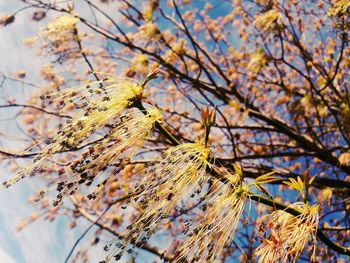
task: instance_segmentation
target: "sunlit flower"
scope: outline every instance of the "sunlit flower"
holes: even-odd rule
[[[241,185],[232,185],[224,184],[221,182],[216,182],[214,185],[214,190],[205,199],[202,207],[203,213],[199,214],[199,219],[187,226],[184,232],[189,232],[188,237],[180,246],[174,256],[172,262],[213,262],[218,259],[225,246],[230,244],[234,238],[235,234],[249,194],[249,188]]]
[[[254,21],[254,25],[260,30],[266,32],[270,32],[274,27],[276,23],[282,16],[279,12],[273,9],[270,10],[257,16],[255,20]]]
[[[143,16],[146,21],[151,21],[152,19],[153,14],[155,10],[159,7],[159,0],[149,0],[151,1],[147,1],[147,3],[144,7],[142,11]]]
[[[77,36],[76,25],[79,19],[71,15],[63,15],[53,20],[40,31],[39,34],[45,42],[45,44],[49,51],[51,53],[59,56],[58,60],[62,61],[79,53],[79,48],[77,44],[78,34]]]
[[[338,160],[340,165],[345,166],[349,166],[350,168],[350,152],[344,152],[346,153],[342,153],[339,157]]]
[[[139,33],[140,37],[146,40],[158,41],[160,39],[161,35],[158,27],[157,24],[156,24],[152,22],[147,22],[147,23],[139,27]]]
[[[61,171],[61,175],[66,172],[74,174],[71,178],[58,184],[57,189],[59,193],[53,204],[57,204],[62,199],[64,195],[75,193],[79,186],[84,184],[88,186],[92,184],[113,163],[114,167],[113,173],[120,171],[134,157],[137,152],[143,145],[145,141],[152,131],[154,127],[155,122],[161,120],[162,116],[160,111],[155,108],[148,109],[146,114],[135,108],[131,108],[119,116],[119,121],[114,123],[112,128],[104,138],[88,148],[78,159],[72,162],[66,169]],[[99,183],[96,190],[88,195],[89,200],[95,198],[100,189],[110,177]]]
[[[132,224],[127,227],[128,231],[120,246],[115,249],[107,258],[106,262],[113,257],[120,258],[125,249],[128,244],[138,242],[145,244],[152,234],[158,230],[159,226],[164,219],[168,218],[170,214],[179,203],[183,199],[191,195],[196,187],[201,188],[206,181],[205,173],[208,163],[209,149],[205,148],[201,142],[194,142],[172,147],[165,151],[162,160],[149,169],[146,173],[143,180],[135,190],[136,193],[139,193],[137,201],[141,205],[142,209],[140,216],[134,220]]]
[[[332,7],[328,9],[327,14],[333,21],[334,22],[334,26],[336,29],[345,30],[343,31],[350,29],[350,2],[347,0],[334,0],[333,3]]]
[[[261,48],[259,48],[256,53],[251,54],[249,64],[248,62],[247,69],[249,70],[254,74],[256,74],[262,69],[264,65],[266,65],[268,61],[263,49]]]
[[[63,15],[59,17],[58,17],[50,22],[47,26],[43,28],[41,34],[48,39],[52,41],[55,41],[65,33],[74,29],[76,24],[79,20],[79,19],[71,15]]]
[[[312,238],[314,243],[316,240],[316,233],[319,219],[318,212],[318,206],[316,205],[311,206],[303,203],[295,203],[289,206],[289,207],[301,212],[299,216],[294,216],[282,210],[278,210],[269,215],[262,218],[261,220],[265,225],[260,225],[260,229],[264,234],[262,244],[257,248],[256,253],[260,257],[258,261],[262,263],[283,262],[297,262],[298,258],[303,251],[310,238]],[[313,244],[313,253],[312,258],[315,258],[315,244]]]
[[[176,63],[179,58],[180,60],[180,56],[181,56],[185,53],[185,49],[186,43],[184,39],[179,39],[177,42],[172,45],[172,49],[167,51],[165,55],[166,61],[169,63]]]
[[[136,72],[138,74],[145,74],[148,72],[149,62],[150,62],[148,56],[144,54],[138,54],[131,60],[131,64],[128,70],[132,72]]]
[[[56,94],[47,96],[49,100],[53,99],[59,103],[63,111],[70,107],[70,103],[74,104],[78,110],[71,120],[67,121],[66,125],[62,128],[54,142],[56,147],[53,151],[59,151],[76,147],[99,128],[107,124],[112,118],[117,116],[121,112],[131,103],[134,98],[141,96],[143,87],[134,81],[127,79],[120,79],[110,78],[106,80],[93,82],[89,84],[65,90]]]
[[[49,156],[55,153],[73,150],[75,150],[90,136],[100,128],[104,127],[114,118],[119,117],[119,114],[129,106],[132,100],[142,95],[142,91],[145,85],[145,80],[142,85],[132,80],[115,78],[112,77],[105,80],[92,82],[88,84],[63,90],[46,96],[42,96],[42,99],[47,99],[49,104],[56,103],[62,112],[71,110],[73,105],[76,111],[73,115],[57,133],[56,137],[45,140],[46,147],[35,159],[34,164],[26,167],[15,177],[3,183],[4,187],[8,187],[35,171],[40,169]]]
[[[340,17],[346,15],[348,12],[349,14],[350,2],[347,0],[335,0],[337,1],[332,1],[334,2],[331,8],[327,11],[327,15],[331,17]]]

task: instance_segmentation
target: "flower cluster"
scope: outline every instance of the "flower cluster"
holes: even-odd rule
[[[310,238],[312,236],[314,243],[316,240],[316,233],[319,219],[318,212],[318,205],[311,206],[303,203],[295,203],[289,206],[289,207],[301,212],[299,216],[294,216],[282,210],[278,210],[262,218],[262,222],[266,221],[264,225],[260,224],[260,231],[264,232],[263,242],[257,249],[256,253],[260,256],[259,262],[288,262],[286,261],[296,262],[301,254]],[[313,247],[313,254],[311,258],[315,258],[315,244]]]
[[[278,20],[282,17],[280,13],[277,11],[273,9],[272,9],[268,11],[256,17],[256,18],[254,21],[254,25],[260,30],[264,32],[271,32],[274,28]]]
[[[247,69],[250,70],[253,74],[257,74],[268,62],[268,61],[267,57],[262,48],[259,48],[256,53],[251,54],[249,64],[248,62]]]
[[[350,2],[347,0],[340,0],[336,1],[332,1],[334,2],[331,8],[328,9],[327,16],[329,17],[333,20],[335,28],[341,30],[349,30],[350,28]]]
[[[218,259],[225,246],[230,244],[234,238],[235,233],[239,224],[239,220],[243,212],[247,198],[249,197],[249,187],[244,187],[240,184],[234,185],[228,185],[218,181],[212,185],[213,191],[206,196],[204,205],[202,207],[203,213],[199,215],[198,221],[193,224],[188,224],[185,228],[184,233],[189,232],[188,237],[183,244],[182,243],[173,258],[174,262],[182,262],[186,261],[191,262],[212,262]],[[238,177],[238,175],[231,177],[233,178]]]
[[[107,258],[106,261],[110,260],[112,256],[120,258],[128,244],[134,244],[140,242],[145,245],[148,240],[158,229],[162,221],[167,218],[177,205],[197,189],[201,189],[207,181],[205,174],[208,164],[209,149],[205,148],[202,142],[194,142],[172,147],[165,151],[162,160],[149,168],[143,179],[136,188],[135,192],[138,193],[136,200],[141,206],[142,211],[139,217],[135,219],[133,223],[127,227],[127,232],[122,242]]]
[[[63,15],[53,20],[47,25],[43,28],[39,34],[45,42],[45,45],[49,52],[53,54],[58,56],[58,61],[62,62],[73,56],[77,56],[79,49],[77,43],[78,37],[76,27],[77,22],[80,20],[72,15]]]
[[[159,29],[156,23],[150,22],[148,22],[143,25],[139,27],[139,31],[138,34],[140,38],[149,41],[157,41],[161,38],[161,34]]]
[[[111,258],[120,259],[125,251],[130,251],[130,245],[143,246],[169,217],[192,198],[197,198],[198,203],[201,213],[196,217],[185,221],[183,235],[184,239],[177,247],[174,253],[168,249],[164,254],[174,262],[212,262],[219,259],[225,249],[233,240],[241,217],[244,211],[246,202],[251,197],[250,185],[243,185],[244,174],[239,166],[234,165],[235,175],[210,164],[210,151],[207,145],[210,128],[215,122],[215,110],[211,111],[207,108],[202,110],[202,124],[205,129],[204,136],[192,143],[186,143],[171,147],[164,151],[160,159],[140,171],[141,179],[127,192],[131,199],[121,208],[126,208],[130,202],[138,202],[132,209],[137,212],[131,225],[124,225],[126,230],[104,262],[108,262]],[[46,147],[36,158],[34,164],[27,167],[16,176],[3,184],[6,188],[23,178],[44,167],[52,154],[83,149],[84,143],[87,148],[80,155],[58,171],[59,176],[64,178],[53,189],[59,191],[53,205],[59,205],[64,196],[75,194],[81,185],[90,186],[94,184],[95,190],[87,195],[88,199],[94,199],[112,177],[122,171],[143,145],[155,127],[162,118],[161,112],[153,106],[146,109],[137,106],[142,98],[144,88],[149,80],[156,77],[159,69],[154,69],[141,84],[131,80],[110,77],[100,81],[95,81],[76,87],[65,89],[49,95],[42,96],[43,101],[62,113],[73,111],[73,115],[60,129],[55,137],[45,141]],[[260,229],[264,234],[263,241],[256,251],[260,258],[259,262],[296,261],[302,252],[310,237],[315,239],[318,223],[318,207],[297,202],[289,207],[298,212],[298,217],[280,210],[262,218],[266,225],[261,225]],[[267,174],[255,179],[255,185],[261,184],[276,179]],[[210,177],[205,174],[209,171],[214,171],[219,176]],[[106,175],[105,171],[110,168],[114,169]],[[104,132],[104,136],[100,136],[97,132]],[[46,192],[42,190],[41,197]]]
[[[161,120],[162,116],[159,110],[155,108],[151,108],[144,113],[135,108],[125,110],[127,111],[120,115],[119,121],[114,123],[111,130],[100,140],[95,144],[89,147],[79,158],[72,162],[65,170],[61,170],[62,175],[66,170],[74,176],[65,181],[61,182],[57,185],[58,194],[54,204],[58,204],[65,195],[71,195],[76,192],[80,185],[84,184],[89,187],[109,167],[113,164],[114,167],[113,174],[120,172],[124,167],[134,157],[137,152],[143,145],[154,128],[154,123]],[[97,184],[97,189],[88,195],[88,199],[94,199],[100,189],[107,181],[109,177],[101,183]],[[141,131],[138,127],[142,127]]]
[[[334,1],[334,3],[332,7],[328,10],[327,15],[331,17],[340,17],[345,15],[349,13],[350,3],[348,0],[336,0],[338,1]]]
[[[55,152],[65,150],[73,149],[98,129],[104,126],[125,109],[127,108],[134,98],[141,96],[143,87],[134,81],[127,79],[120,79],[111,77],[102,81],[96,81],[89,84],[71,88],[52,94],[46,96],[50,103],[54,101],[62,108],[61,111],[65,111],[73,107],[77,108],[78,110],[60,131],[57,137],[53,141],[55,146],[50,148]]]
[[[91,173],[92,168],[96,169],[103,170],[109,162],[108,158],[115,157],[119,155],[132,145],[133,147],[141,145],[150,132],[151,128],[156,120],[159,120],[160,114],[158,110],[152,110],[145,115],[141,112],[134,109],[128,111],[122,115],[120,114],[128,107],[132,104],[134,99],[142,96],[142,91],[146,83],[145,81],[141,84],[128,79],[108,78],[104,80],[92,82],[88,84],[63,90],[46,96],[42,96],[42,100],[48,100],[48,104],[56,104],[63,112],[71,110],[75,110],[73,115],[58,132],[56,136],[45,141],[46,147],[35,159],[33,164],[24,168],[17,176],[7,181],[3,182],[4,187],[8,187],[36,171],[40,170],[45,163],[52,154],[74,150],[78,150],[86,140],[98,130],[106,126],[111,123],[111,129],[104,139],[89,148],[89,152],[84,153],[81,159],[69,165],[70,172],[83,172],[88,169]],[[83,173],[79,176],[87,176],[78,181],[93,179],[96,175],[87,175]],[[141,133],[137,130],[135,125],[142,125],[145,129]],[[69,182],[66,188],[71,189],[75,184]],[[96,161],[88,160],[87,156]],[[60,189],[64,186],[61,182]],[[123,117],[126,121],[123,125]],[[59,171],[62,175],[65,171]],[[102,159],[105,153],[104,160],[104,164]],[[96,157],[100,154],[100,158]]]

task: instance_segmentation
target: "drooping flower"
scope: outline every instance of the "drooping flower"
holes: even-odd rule
[[[74,176],[65,181],[60,182],[57,186],[58,194],[54,204],[58,204],[64,195],[75,193],[79,186],[84,184],[89,186],[101,176],[105,170],[113,164],[114,168],[113,174],[120,171],[135,155],[142,146],[152,131],[154,127],[155,122],[161,120],[162,116],[160,110],[151,107],[145,114],[136,108],[130,108],[120,115],[118,124],[115,122],[112,129],[104,137],[104,138],[88,148],[79,158],[72,162],[68,166],[61,174],[67,172],[74,175]],[[98,184],[96,191],[89,194],[87,198],[91,199],[95,198],[97,193],[110,177],[107,178]]]
[[[260,257],[258,261],[262,263],[269,262],[269,263],[276,262],[296,262],[303,251],[308,241],[312,238],[314,243],[316,240],[316,233],[319,219],[318,212],[318,206],[316,205],[310,206],[309,204],[299,203],[295,203],[289,206],[289,207],[294,209],[300,211],[300,215],[294,216],[282,210],[278,210],[262,218],[264,225],[260,225],[260,229],[264,235],[262,243],[256,250],[256,254]],[[313,253],[312,257],[314,257],[315,249],[315,243],[313,246]]]
[[[185,232],[189,232],[188,237],[180,246],[172,259],[172,262],[213,262],[217,260],[226,245],[230,244],[234,238],[237,228],[247,200],[249,196],[249,187],[243,186],[240,184],[233,185],[224,183],[217,181],[214,185],[214,190],[205,199],[202,207],[203,213],[200,214],[198,219],[187,226]],[[235,181],[239,181],[238,175],[237,177]]]
[[[2,183],[5,187],[9,187],[23,178],[40,169],[44,163],[52,154],[66,151],[75,150],[89,137],[99,129],[107,125],[114,118],[118,118],[120,113],[126,109],[136,98],[142,96],[142,92],[147,82],[157,74],[156,70],[151,72],[141,84],[129,79],[113,78],[113,77],[100,81],[95,81],[88,84],[66,89],[46,96],[42,96],[42,99],[48,99],[50,104],[54,102],[61,108],[61,112],[68,111],[73,108],[75,111],[73,115],[57,133],[55,137],[44,141],[47,145],[35,159],[34,164],[26,167],[15,177]]]
[[[152,234],[158,230],[159,226],[164,219],[168,218],[170,214],[179,203],[183,199],[191,195],[196,187],[201,187],[206,181],[205,173],[206,169],[209,164],[207,160],[209,153],[209,149],[204,147],[203,142],[194,142],[172,147],[165,151],[162,160],[149,169],[144,176],[144,178],[135,190],[138,195],[137,201],[141,206],[141,213],[128,228],[125,237],[119,245],[106,259],[106,262],[113,257],[120,258],[125,249],[128,244],[139,242],[145,244]]]
[[[141,96],[143,88],[143,86],[132,80],[128,79],[109,78],[103,81],[96,81],[89,84],[64,90],[52,95],[45,96],[50,100],[49,104],[53,100],[57,102],[64,112],[73,104],[78,110],[60,131],[58,135],[54,140],[55,149],[53,151],[57,151],[68,150],[75,147],[84,141],[89,136],[97,130],[107,124],[112,118],[117,116],[121,112],[131,103],[134,98]]]

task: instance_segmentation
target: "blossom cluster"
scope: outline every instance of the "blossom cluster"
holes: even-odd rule
[[[126,251],[130,251],[130,246],[137,244],[141,246],[146,245],[148,241],[161,227],[162,223],[191,198],[197,198],[201,212],[197,217],[186,220],[180,243],[173,252],[170,248],[162,254],[174,262],[212,262],[218,260],[225,249],[233,240],[246,204],[250,197],[250,185],[244,182],[244,172],[234,164],[234,174],[215,166],[211,162],[210,149],[207,144],[210,127],[215,123],[215,111],[202,110],[202,119],[205,134],[195,141],[173,146],[164,151],[160,160],[155,161],[140,171],[141,178],[129,192],[130,199],[124,209],[132,202],[137,203],[134,207],[138,213],[129,225],[125,226],[125,232],[122,238],[106,247],[112,248],[104,263],[113,258],[119,260]],[[153,70],[141,84],[129,79],[110,77],[79,86],[62,90],[41,97],[46,103],[55,105],[62,112],[73,111],[71,118],[61,127],[56,136],[45,141],[46,146],[36,158],[34,163],[23,170],[15,177],[2,184],[7,187],[45,167],[50,157],[54,154],[81,149],[84,143],[90,145],[79,156],[57,172],[60,177],[67,176],[61,181],[54,188],[58,193],[53,205],[58,205],[65,196],[75,194],[81,185],[89,186],[94,184],[96,188],[86,196],[93,200],[103,188],[107,181],[118,174],[135,156],[162,118],[161,112],[154,106],[144,109],[135,106],[142,101],[144,88],[149,80],[156,77],[158,70]],[[265,217],[267,223],[260,228],[264,233],[263,243],[255,250],[260,257],[260,262],[296,261],[304,249],[310,236],[315,237],[318,223],[318,207],[296,202],[290,207],[300,212],[299,216],[293,216],[284,211],[278,210]],[[103,173],[113,165],[114,169],[112,173]],[[268,181],[268,174],[263,179]],[[42,197],[46,191],[41,191]],[[97,135],[104,132],[104,136]]]
[[[66,89],[40,97],[49,104],[54,104],[63,112],[74,110],[73,114],[61,128],[53,138],[48,138],[40,146],[44,149],[39,152],[32,165],[27,166],[14,177],[7,181],[3,182],[3,186],[7,188],[22,179],[44,168],[53,154],[78,150],[89,143],[88,139],[97,136],[97,132],[103,132],[103,128],[108,127],[109,131],[103,137],[98,139],[78,158],[56,172],[61,176],[66,173],[72,174],[72,177],[59,183],[57,187],[59,193],[54,204],[58,203],[65,194],[74,194],[81,184],[91,185],[98,175],[102,174],[110,164],[118,159],[124,166],[135,154],[138,148],[142,146],[152,130],[155,122],[162,118],[160,111],[154,107],[144,112],[130,106],[141,96],[146,82],[140,84],[131,80],[111,77],[100,81],[96,81],[76,87]],[[140,133],[139,127],[144,127]],[[41,195],[46,192],[42,190]]]
[[[309,204],[299,203],[295,203],[289,206],[289,207],[301,212],[299,216],[294,216],[282,210],[278,210],[262,218],[262,222],[266,221],[265,224],[260,224],[260,231],[262,231],[264,236],[262,244],[257,249],[257,253],[260,257],[259,262],[288,262],[286,261],[296,262],[311,237],[315,243],[316,238],[315,235],[318,225],[319,218],[318,213],[318,205],[310,206]],[[315,259],[315,245],[314,243],[311,259]]]
[[[60,16],[53,20],[47,25],[39,32],[39,37],[43,38],[44,46],[51,54],[58,56],[58,61],[62,62],[72,57],[79,56],[80,52],[79,47],[77,43],[79,37],[77,32],[76,25],[78,22],[80,20],[72,15],[68,14]]]

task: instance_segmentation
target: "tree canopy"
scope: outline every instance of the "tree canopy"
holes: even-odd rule
[[[22,69],[13,75],[1,74],[3,90],[10,83],[20,83],[31,91],[27,93],[1,94],[0,109],[2,115],[16,109],[16,118],[5,119],[7,124],[17,121],[21,134],[13,137],[1,132],[0,161],[15,172],[12,176],[2,177],[3,188],[16,187],[16,182],[28,183],[32,176],[39,177],[47,186],[33,194],[32,202],[40,202],[39,215],[23,220],[19,230],[41,217],[51,220],[63,214],[69,217],[73,228],[81,217],[98,227],[92,245],[107,251],[101,261],[118,260],[140,261],[139,251],[150,252],[156,261],[189,262],[346,262],[350,254],[350,50],[348,46],[350,25],[350,2],[346,0],[284,1],[240,0],[227,1],[151,0],[102,0],[60,1],[18,0],[23,7],[14,13],[0,14],[0,26],[12,27],[20,16],[31,13],[31,23],[37,25],[37,33],[22,42],[51,62],[42,66],[40,72],[44,85],[38,86]],[[88,252],[80,249],[78,242],[67,255],[66,262],[89,262]],[[114,236],[111,242],[101,241],[106,234]]]

